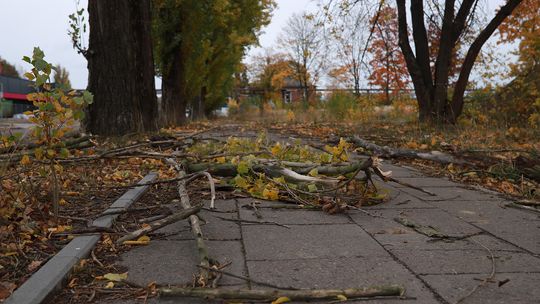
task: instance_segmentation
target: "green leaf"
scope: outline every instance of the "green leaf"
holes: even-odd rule
[[[309,184],[308,187],[308,191],[311,192],[316,192],[318,190],[316,185],[314,184]]]
[[[234,184],[238,187],[243,189],[247,189],[249,186],[249,184],[247,180],[241,176],[239,175],[237,175],[234,179]]]
[[[244,161],[242,161],[238,164],[237,168],[237,172],[240,174],[247,174],[249,172],[249,168],[250,168],[248,163]]]
[[[62,148],[60,151],[60,155],[64,158],[67,158],[68,157],[70,153],[68,149],[66,148]]]
[[[31,59],[27,56],[23,56],[22,60],[26,62],[31,64]]]
[[[308,174],[310,176],[314,176],[312,177],[318,176],[318,170],[319,169],[315,168],[311,170],[310,170]]]
[[[24,78],[25,77],[29,80],[31,81],[35,79],[35,78],[34,74],[33,74],[29,72],[28,72],[24,74]]]
[[[45,60],[41,59],[37,59],[34,61],[34,65],[38,71],[43,71],[48,67],[48,63]]]
[[[33,57],[34,61],[36,59],[43,59],[45,55],[43,51],[38,47],[34,47],[33,52]]]
[[[83,100],[88,104],[92,104],[93,100],[93,94],[88,91],[84,91],[83,94]]]
[[[84,111],[80,110],[76,110],[78,111],[74,111],[73,116],[74,119],[76,120],[80,120],[84,119],[85,115]]]
[[[44,76],[38,75],[37,74],[36,81],[35,85],[39,87],[43,85],[46,81],[46,78]]]

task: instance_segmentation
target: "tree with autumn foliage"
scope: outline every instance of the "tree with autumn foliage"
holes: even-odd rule
[[[263,53],[252,58],[252,63],[250,67],[253,80],[251,84],[262,94],[262,99],[259,104],[261,116],[264,111],[264,106],[267,101],[272,100],[276,101],[281,99],[281,91],[286,81],[286,79],[294,77],[294,69],[295,65],[291,62],[285,54],[281,53],[277,53],[269,49],[265,49]]]
[[[518,59],[516,63],[511,65],[509,76],[513,79],[510,83],[499,89],[497,96],[498,103],[497,104],[498,110],[504,113],[512,113],[512,116],[505,117],[512,122],[522,122],[527,121],[531,127],[540,127],[540,1],[534,0],[524,0],[507,19],[503,22],[499,28],[499,43],[518,43],[516,54]]]
[[[16,68],[16,67],[0,57],[0,75],[8,76],[12,77],[16,77],[16,78],[20,77],[20,76]]]
[[[185,111],[187,107],[192,107],[192,118],[200,119],[224,102],[235,83],[235,74],[239,70],[241,60],[248,46],[256,44],[262,27],[268,24],[275,4],[273,0],[183,0],[154,0],[154,39],[156,59],[158,70],[162,76],[163,96],[161,114],[165,125],[178,125],[186,122]]]
[[[69,73],[66,68],[65,68],[58,64],[56,67],[54,77],[54,82],[56,86],[62,86],[64,89],[68,90],[72,89],[71,83],[69,77]]]
[[[391,104],[391,95],[397,95],[402,90],[406,89],[410,81],[406,68],[405,58],[398,45],[398,26],[396,9],[389,6],[385,6],[371,19],[371,23],[374,24],[373,39],[368,50],[372,56],[370,63],[372,71],[368,79],[370,84],[378,86],[384,90],[386,103]]]

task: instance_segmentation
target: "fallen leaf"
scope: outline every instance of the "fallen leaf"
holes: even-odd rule
[[[126,245],[148,245],[150,241],[150,237],[146,236],[142,236],[137,239],[138,240],[132,241],[124,241],[123,244]]]
[[[280,304],[292,301],[289,299],[291,298],[285,297],[280,297],[275,300],[271,302],[273,303],[271,304]]]
[[[39,261],[35,260],[37,261],[32,261],[27,267],[28,271],[32,272],[39,267],[42,263],[42,261]]]
[[[271,188],[266,187],[263,191],[262,195],[265,199],[272,200],[278,200],[279,198],[279,190]]]
[[[96,277],[96,279],[103,280],[107,280],[116,282],[120,282],[123,280],[127,279],[128,275],[128,273],[126,272],[124,273],[119,273],[121,274],[113,273],[108,273],[102,276]]]
[[[4,299],[10,296],[13,291],[14,289],[15,291],[16,286],[14,283],[8,282],[0,282],[0,299]]]
[[[32,162],[31,161],[28,155],[24,155],[21,160],[21,162],[20,160],[21,165],[28,165]]]
[[[110,281],[111,282],[108,282],[105,286],[106,289],[110,289],[114,287],[114,282]]]
[[[348,300],[346,296],[339,294],[341,295],[338,295],[336,296],[337,300],[342,301],[346,301]]]

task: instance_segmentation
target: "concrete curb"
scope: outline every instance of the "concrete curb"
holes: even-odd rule
[[[42,302],[55,291],[61,288],[65,279],[73,267],[81,259],[87,256],[98,242],[101,236],[100,234],[95,234],[91,235],[81,236],[75,238],[36,272],[3,303],[8,304],[37,304]],[[149,186],[140,186],[130,189],[114,202],[105,212],[110,212],[115,210],[127,208],[141,197],[145,193]],[[119,214],[103,215],[95,220],[92,226],[110,228]],[[151,182],[156,179],[158,173],[150,173],[141,180],[139,184]]]

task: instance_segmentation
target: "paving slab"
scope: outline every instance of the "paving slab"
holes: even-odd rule
[[[405,192],[425,201],[439,201],[446,200],[479,201],[498,200],[501,198],[497,195],[485,192],[456,187],[426,187],[421,188],[435,194],[435,197],[428,194],[415,189],[405,187],[400,189]]]
[[[294,225],[289,229],[277,226],[261,225],[242,225],[242,231],[247,260],[272,260],[295,259],[310,259],[334,257],[354,257],[380,255],[385,256],[389,254],[366,233],[366,232],[356,225],[352,224],[337,224],[333,225]]]
[[[502,281],[508,279],[509,281],[501,286],[497,283],[488,283],[484,286],[478,288],[476,292],[464,299],[461,303],[468,304],[478,303],[503,304],[527,304],[540,303],[540,274],[536,273],[496,273],[495,280]],[[421,278],[449,303],[455,303],[463,297],[470,293],[473,288],[482,282],[476,279],[483,279],[485,276],[466,274],[458,275],[426,275]]]
[[[244,209],[240,209],[240,217],[242,220],[257,221],[269,221],[287,225],[290,224],[302,225],[331,224],[344,224],[351,223],[349,217],[344,214],[339,214],[331,215],[327,213],[319,211],[317,212],[308,212],[301,210],[273,210],[263,209],[259,210],[259,214],[263,217],[257,218],[253,210]]]
[[[427,202],[421,200],[395,188],[397,190],[388,196],[388,201],[376,205],[364,207],[366,210],[377,209],[416,209],[437,208]],[[389,187],[387,184],[384,189],[388,189]]]
[[[396,284],[406,287],[406,296],[416,297],[415,303],[438,303],[431,292],[409,271],[390,257],[371,256],[367,257],[328,258],[309,260],[302,259],[294,260],[254,261],[248,261],[248,267],[251,278],[258,280],[285,287],[326,289],[331,288],[354,288],[378,285],[389,285]]]
[[[490,273],[492,268],[492,262],[489,253],[485,250],[427,250],[413,251],[406,249],[391,249],[390,251],[416,274],[463,274],[470,273],[483,274]],[[492,251],[495,258],[496,270],[500,272],[540,272],[540,259],[523,252]]]
[[[177,241],[170,240],[166,241],[151,241],[149,245],[135,248],[121,255],[122,260],[119,264],[128,268],[128,279],[140,285],[145,286],[154,281],[159,285],[183,285],[191,283],[194,275],[199,271],[196,266],[199,263],[195,241]],[[228,262],[232,262],[226,271],[241,275],[246,275],[241,243],[238,241],[207,241],[206,243],[211,258],[216,259],[223,264]],[[224,277],[220,282],[224,285],[229,285],[242,284],[243,281],[230,277]]]
[[[505,202],[498,200],[496,201],[463,201],[441,202],[433,203],[438,207],[457,217],[506,241],[540,255],[540,215],[527,211],[504,207]]]
[[[422,188],[425,187],[460,187],[461,184],[456,183],[444,178],[440,178],[428,177],[425,176],[421,177],[407,177],[399,178],[399,181]],[[395,183],[395,187],[400,188],[405,188],[408,187],[401,184]]]
[[[466,222],[455,217],[440,209],[388,209],[384,210],[376,210],[379,217],[375,217],[359,212],[354,213],[350,212],[351,219],[371,234],[382,234],[417,233],[411,229],[395,221],[394,218],[398,217],[407,219],[423,226],[430,226],[442,233],[452,236],[463,236],[481,232],[481,230]]]
[[[201,228],[203,232],[203,238],[209,240],[239,240],[241,237],[240,232],[240,228],[237,222],[228,221],[223,219],[229,219],[236,220],[238,217],[237,213],[219,213],[202,210],[200,213],[201,218],[205,220],[201,222]],[[175,240],[193,240],[194,238],[188,221],[180,221],[164,227],[155,231],[154,234],[165,235],[164,239]]]
[[[480,244],[484,245],[492,250],[502,251],[523,252],[523,250],[513,245],[489,235],[483,234],[473,236],[459,240],[434,240],[434,239],[418,233],[401,233],[398,231],[382,234],[375,234],[373,236],[381,245],[390,250],[397,249],[405,249],[414,251],[421,250],[457,250],[461,249],[480,250],[484,248]]]
[[[246,208],[242,206],[254,204],[259,208],[269,208],[277,206],[290,206],[295,204],[293,204],[279,201],[275,201],[263,200],[252,198],[239,198],[241,199],[237,199],[237,203],[239,210],[246,209]]]
[[[423,176],[423,174],[418,171],[390,164],[386,163],[388,162],[383,162],[382,166],[381,166],[384,171],[392,171],[392,177],[399,179],[401,178],[418,177]]]

